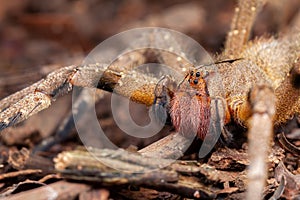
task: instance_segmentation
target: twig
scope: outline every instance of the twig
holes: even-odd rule
[[[25,148],[23,148],[19,151],[15,151],[11,150],[9,153],[8,163],[15,169],[21,170],[28,169],[37,169],[42,170],[43,173],[53,172],[53,165],[52,161],[46,158],[36,155],[30,154],[30,151]]]
[[[113,150],[103,149],[99,150],[95,149],[89,149],[91,152],[80,150],[65,152],[62,153],[55,159],[56,167],[62,175],[64,177],[69,179],[101,183],[101,185],[112,186],[128,184],[133,184],[137,186],[142,186],[162,191],[166,191],[173,192],[180,195],[191,198],[208,197],[212,198],[218,193],[218,189],[213,190],[201,184],[197,178],[189,181],[185,179],[189,178],[178,174],[172,167],[170,160],[153,157],[147,157],[139,154],[129,153],[123,150]],[[178,164],[174,166],[179,169]],[[161,167],[167,167],[162,169]]]
[[[29,200],[36,199],[34,200],[64,199],[71,199],[75,198],[79,194],[85,191],[86,191],[90,190],[91,186],[84,184],[76,183],[72,183],[64,181],[60,181],[55,183],[44,186],[24,192],[23,192],[6,197],[6,200]]]
[[[139,151],[142,155],[157,158],[173,159],[177,159],[183,156],[184,153],[190,145],[192,141],[191,140],[191,139],[185,137],[178,133],[173,132],[169,135],[156,142],[155,142]]]
[[[259,86],[254,88],[251,92],[250,97],[250,101],[252,104],[253,114],[250,120],[250,126],[251,128],[248,134],[249,148],[249,155],[250,163],[248,175],[248,186],[246,199],[250,200],[251,199],[255,200],[262,199],[262,193],[265,185],[265,181],[267,177],[268,172],[266,164],[271,140],[273,132],[273,125],[272,123],[275,112],[275,97],[273,91],[269,87],[263,86]]]
[[[38,169],[25,169],[27,170],[22,170],[14,172],[4,173],[6,174],[0,174],[0,181],[2,181],[6,179],[13,178],[20,176],[24,176],[34,174],[38,174],[42,172],[42,170]]]
[[[291,153],[293,153],[295,156],[300,157],[300,148],[294,145],[290,142],[288,140],[285,136],[284,133],[280,133],[279,135],[278,133],[278,140],[280,144],[283,148]]]

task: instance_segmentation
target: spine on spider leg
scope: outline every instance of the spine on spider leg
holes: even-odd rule
[[[226,42],[225,45],[225,51],[223,55],[224,57],[229,58],[235,58],[239,57],[239,54],[248,40],[250,35],[251,29],[257,14],[262,5],[264,4],[265,0],[239,0],[238,5],[235,9],[234,17],[233,17],[230,30],[227,36]]]
[[[6,98],[11,104],[6,107],[5,109],[0,112],[0,131],[8,127],[18,123],[22,121],[44,109],[50,106],[52,101],[57,97],[65,93],[71,91],[72,87],[69,81],[72,76],[76,71],[76,66],[70,66],[55,71],[51,73],[45,78],[26,89],[22,91],[12,95]],[[15,98],[20,97],[20,100]]]

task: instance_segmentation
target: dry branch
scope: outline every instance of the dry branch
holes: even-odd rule
[[[38,200],[42,200],[57,199],[62,200],[73,199],[81,193],[90,190],[91,186],[84,184],[76,183],[72,183],[64,181],[60,181],[55,183],[44,186],[24,192],[18,193],[5,198],[7,200],[31,200],[33,199]]]
[[[265,185],[265,181],[268,175],[267,158],[271,141],[273,137],[273,125],[272,123],[275,112],[275,97],[273,91],[269,87],[263,86],[258,86],[251,91],[250,98],[253,108],[253,114],[250,120],[251,128],[248,134],[249,146],[249,155],[250,163],[248,175],[248,183],[247,198],[248,200],[253,199],[262,199],[262,195]]]
[[[195,173],[196,166],[188,168],[184,163],[176,163],[173,168],[172,161],[164,159],[143,156],[136,153],[130,153],[123,150],[113,150],[103,149],[99,150],[95,149],[89,149],[90,151],[79,150],[60,153],[55,160],[57,170],[67,179],[101,183],[101,185],[108,186],[121,186],[125,184],[130,184],[155,189],[159,191],[167,191],[191,198],[208,197],[214,197],[220,190],[207,187],[203,184],[201,184],[197,178],[190,178],[183,175],[189,171]],[[181,167],[177,166],[179,165],[184,165]],[[183,174],[178,173],[181,171]]]

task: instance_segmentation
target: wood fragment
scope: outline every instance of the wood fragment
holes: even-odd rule
[[[43,173],[48,173],[53,171],[53,165],[52,161],[43,157],[36,155],[30,154],[30,151],[25,148],[23,148],[19,151],[13,150],[12,149],[9,153],[8,163],[15,169],[21,170],[26,169],[38,169],[43,171]]]
[[[90,190],[91,186],[85,184],[77,183],[72,183],[64,181],[60,181],[55,183],[44,186],[34,189],[16,194],[6,197],[6,200],[33,200],[31,199],[40,200],[55,200],[53,199],[66,200],[74,199],[81,193]]]
[[[290,172],[286,167],[283,162],[280,162],[278,166],[276,167],[275,172],[275,177],[278,183],[279,183],[284,179],[285,186],[284,189],[282,198],[283,197],[287,199],[299,199],[300,197],[300,176],[299,174],[295,175]]]
[[[27,180],[19,182],[18,183],[6,188],[5,190],[1,192],[0,197],[0,198],[9,196],[15,193],[21,192],[25,191],[29,189],[33,189],[41,186],[45,186],[45,184],[37,181],[27,179]]]
[[[243,170],[249,165],[249,161],[248,154],[244,151],[239,151],[235,149],[231,149],[226,147],[224,148],[219,148],[218,151],[213,152],[210,158],[209,159],[208,164],[215,166],[217,169],[226,170],[234,170],[234,169],[239,171]]]
[[[184,152],[185,152],[192,142],[190,138],[187,138],[178,133],[174,132],[172,133],[171,133],[167,136],[156,142],[155,142],[140,150],[139,151],[142,155],[157,158],[173,159],[177,159],[183,156]]]
[[[30,123],[29,126],[27,123],[20,127],[10,127],[2,131],[1,134],[2,139],[5,144],[10,146],[15,145],[20,145],[33,146],[33,144],[38,142],[41,141],[42,137],[41,135],[36,128],[37,127],[32,127]]]
[[[234,183],[241,182],[245,184],[247,179],[246,175],[246,171],[237,172],[233,172],[227,171],[218,170],[213,166],[207,164],[203,164],[199,166],[200,170],[200,173],[204,175],[205,176],[207,180],[216,182],[217,183],[223,183],[230,182]],[[240,190],[243,191],[245,186],[246,185],[241,185]]]
[[[109,198],[109,191],[105,189],[91,189],[93,190],[86,191],[82,193],[80,193],[79,198],[79,200],[108,200]]]
[[[59,174],[49,174],[47,175],[42,178],[38,180],[39,182],[43,183],[51,179],[61,179],[61,178]]]
[[[128,189],[117,189],[113,188],[111,189],[112,193],[112,197],[117,196],[122,196],[119,198],[124,199],[124,198],[136,200],[142,199],[146,200],[161,199],[178,200],[179,196],[179,195],[168,193],[170,192],[160,192],[156,190],[140,187],[136,188],[130,187],[128,191]]]
[[[174,170],[178,169],[178,163],[173,170],[170,160],[159,158],[148,157],[134,153],[129,153],[122,150],[113,150],[103,149],[99,150],[95,149],[90,149],[91,153],[79,149],[75,151],[62,152],[55,160],[56,169],[61,173],[63,177],[69,179],[100,183],[105,186],[114,186],[128,184],[132,184],[138,186],[155,189],[161,191],[167,191],[187,197],[192,198],[205,197],[210,198],[215,197],[219,189],[212,189],[199,182],[198,178],[191,179],[183,175],[180,175]],[[122,165],[122,171],[118,170]],[[134,173],[136,172],[143,172],[141,173]]]
[[[41,79],[40,81],[39,81],[35,83],[30,86],[23,89],[5,98],[1,99],[0,104],[0,111],[2,111],[8,107],[9,106],[17,102],[24,97],[29,94],[34,92],[37,87],[42,81]]]
[[[6,179],[9,179],[14,178],[19,176],[23,176],[35,174],[39,174],[43,171],[39,169],[27,169],[25,170],[20,170],[15,172],[11,172],[3,174],[0,174],[0,181],[2,181]]]
[[[286,135],[282,132],[283,133],[279,133],[277,137],[278,137],[278,140],[280,144],[283,148],[291,153],[293,153],[295,156],[300,157],[300,148],[296,146],[290,142],[288,140],[285,136]]]

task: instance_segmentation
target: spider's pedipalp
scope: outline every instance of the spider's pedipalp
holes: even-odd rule
[[[160,124],[164,124],[166,121],[168,117],[168,113],[170,108],[170,100],[174,93],[177,86],[176,82],[173,80],[171,76],[165,75],[167,76],[163,76],[157,84],[155,88],[154,93],[155,96],[153,104],[150,111],[155,117],[155,118]]]

